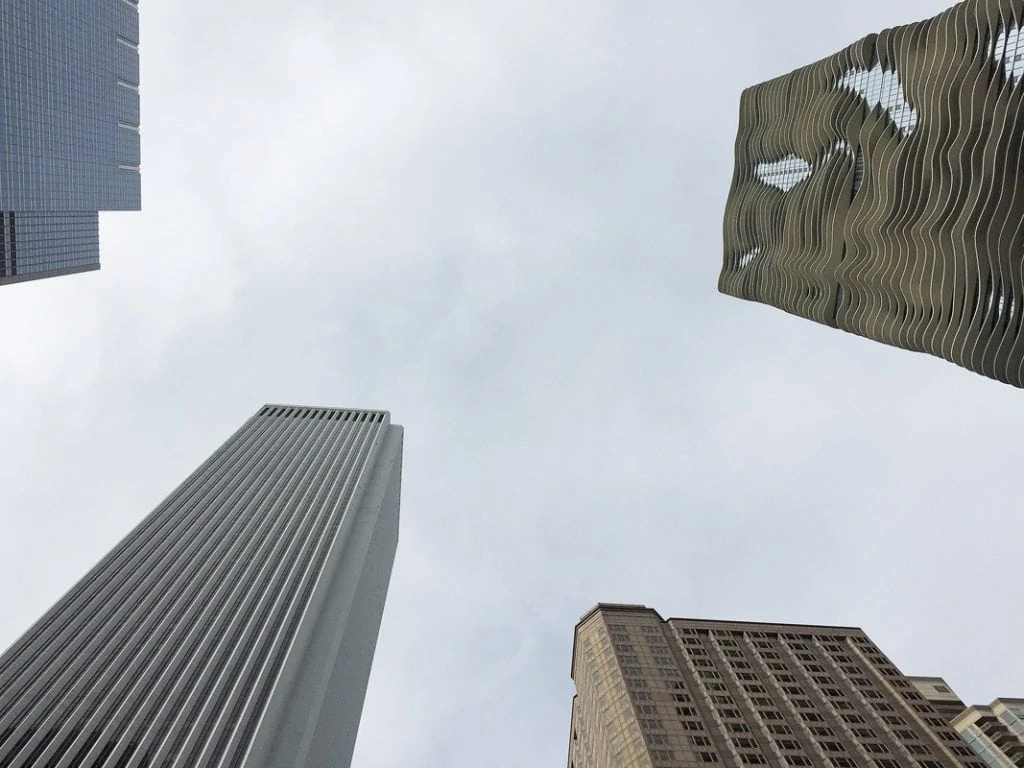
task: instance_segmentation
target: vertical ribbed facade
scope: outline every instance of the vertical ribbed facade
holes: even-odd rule
[[[663,618],[645,606],[600,604],[581,619],[575,633],[572,672],[578,694],[573,699],[568,768],[689,768],[763,766],[821,768],[983,768],[947,721],[861,630],[853,628]]]
[[[718,286],[722,293],[775,306],[793,314],[904,349],[927,352],[999,381],[1024,387],[1024,71],[1023,0],[965,0],[931,19],[871,34],[830,57],[745,90],[740,101],[734,173],[724,216],[724,258]]]
[[[267,405],[245,424],[0,658],[0,766],[119,766],[346,766],[351,755],[397,542],[403,431],[383,412]]]
[[[98,211],[141,209],[139,70],[139,16],[137,0],[4,0],[0,17],[0,216],[3,222],[3,238],[0,242],[0,284],[99,269]]]

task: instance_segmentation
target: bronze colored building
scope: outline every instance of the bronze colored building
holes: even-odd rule
[[[875,33],[823,60],[746,90],[741,97],[735,168],[724,220],[724,261],[718,288],[725,294],[773,305],[802,317],[906,349],[930,353],[1006,383],[1024,387],[1024,157],[1024,49],[1022,0],[966,0],[932,19]]]
[[[572,672],[578,694],[573,698],[568,768],[706,768],[710,766],[804,766],[846,768],[985,768],[947,721],[859,628],[677,619],[664,620],[655,610],[636,605],[599,604],[581,618],[575,629]]]

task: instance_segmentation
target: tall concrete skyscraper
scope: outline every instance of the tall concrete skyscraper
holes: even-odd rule
[[[875,33],[816,63],[745,90],[740,101],[735,170],[724,219],[724,261],[718,287],[726,294],[775,306],[802,317],[906,349],[926,352],[1014,386],[1024,386],[1024,198],[1024,5],[1018,0],[967,0],[928,20]]]
[[[99,269],[99,211],[140,210],[139,18],[137,0],[4,0],[0,17],[0,267],[0,284]]]
[[[644,606],[600,604],[581,618],[575,632],[571,674],[578,690],[572,705],[568,768],[692,768],[710,766],[802,766],[846,768],[985,768],[946,720],[859,628],[662,618],[657,612]]]
[[[104,558],[0,658],[0,766],[178,767],[335,768],[349,766],[397,543],[403,431],[385,412],[269,405],[262,408]]]

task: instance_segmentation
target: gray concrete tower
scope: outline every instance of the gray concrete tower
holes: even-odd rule
[[[383,412],[267,405],[254,416],[105,557],[0,658],[0,766],[101,767],[167,766],[336,768],[350,763],[397,543],[403,431]]]

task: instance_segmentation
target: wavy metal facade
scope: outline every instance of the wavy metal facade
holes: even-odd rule
[[[194,766],[292,766],[306,768],[349,765],[397,543],[403,430],[384,412],[267,405],[245,424],[0,658],[0,766],[95,767]]]
[[[741,99],[734,174],[724,221],[724,261],[718,285],[723,293],[776,306],[788,312],[891,345],[936,355],[976,372],[1019,387],[1024,385],[1024,136],[1024,3],[1020,0],[966,0],[932,19],[875,33],[825,59],[744,91]]]

